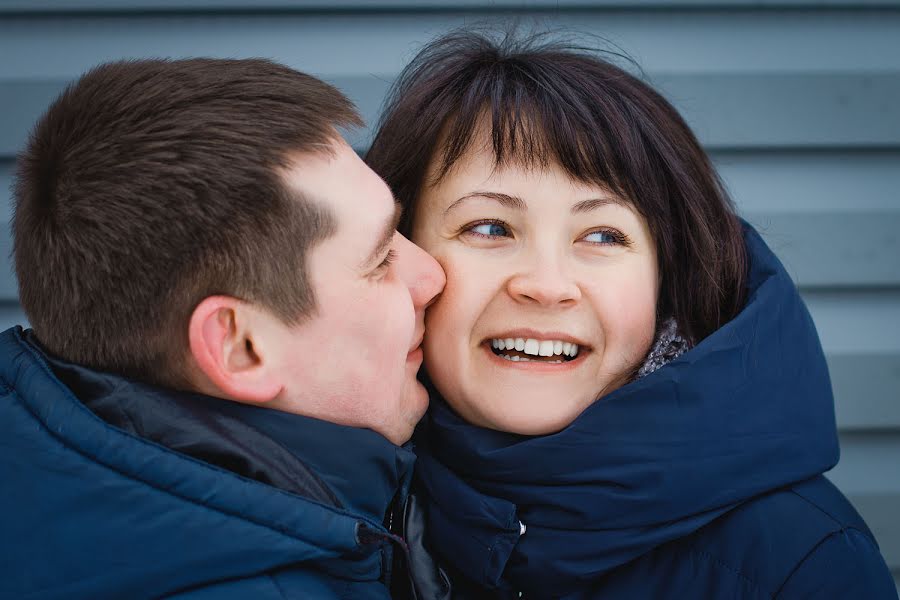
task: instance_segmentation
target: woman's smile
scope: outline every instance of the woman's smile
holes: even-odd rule
[[[493,361],[498,367],[523,369],[536,372],[561,373],[579,366],[591,349],[585,343],[567,334],[539,333],[532,330],[515,330],[485,339],[480,346],[489,350],[488,359]]]
[[[562,353],[549,356],[532,355],[525,351],[503,350],[491,347],[486,343],[481,346],[485,354],[485,358],[498,368],[505,369],[514,369],[529,372],[544,374],[561,374],[566,373],[583,365],[587,356],[587,352],[573,356]]]

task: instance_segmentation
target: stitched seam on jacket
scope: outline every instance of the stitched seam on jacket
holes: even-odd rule
[[[845,526],[841,520],[840,520],[827,510],[818,504],[791,487],[791,492],[800,499],[831,519],[834,523],[839,528],[831,532],[818,541],[810,550],[794,567],[775,592],[775,597],[777,597],[795,574],[810,557],[826,542],[838,534],[842,535],[849,531],[856,531],[871,545],[875,551],[879,551],[877,541],[873,539],[869,533],[854,526]]]
[[[831,532],[818,541],[810,550],[794,567],[778,588],[773,597],[776,598],[780,595],[785,586],[789,583],[792,578],[812,555],[822,546],[833,538],[839,535],[844,535],[849,531],[856,531],[871,544],[870,536],[865,532],[856,527],[848,526]],[[877,547],[873,545],[873,550],[878,551]]]
[[[834,536],[843,532],[841,531],[832,532],[818,541],[807,553],[793,568],[778,588],[772,598],[777,598],[787,584],[800,568],[823,544]]]
[[[705,560],[731,573],[750,585],[762,595],[772,597],[771,593],[764,590],[758,581],[745,574],[737,568],[730,565],[708,552],[704,551],[691,549],[689,552],[697,557]]]
[[[53,432],[14,388],[8,386],[9,391],[38,422],[42,430],[65,447],[83,457],[96,462],[128,479],[142,483],[150,487],[211,511],[243,519],[257,526],[277,532],[289,538],[307,543],[307,541],[294,535],[286,529],[275,524],[262,522],[254,518],[239,512],[211,506],[206,503],[179,493],[121,470],[100,457],[91,455],[70,443]],[[111,426],[92,413],[57,379],[43,359],[18,338],[17,343],[35,359],[38,365],[50,378],[52,385],[58,388],[68,397],[74,400],[78,410],[85,411],[105,428],[110,429],[115,435],[124,435],[134,442],[190,462],[195,465],[222,475],[230,476],[247,483],[255,485],[265,485],[232,472],[198,460],[186,455],[172,451],[164,446],[148,441]],[[362,517],[334,509],[310,499],[301,497],[272,486],[264,486],[269,490],[291,499],[301,499],[314,504],[328,511],[360,521],[367,521]]]
[[[267,576],[280,595],[284,600],[290,600],[284,589],[276,579],[273,574],[269,573],[268,572]]]
[[[843,522],[817,503],[813,501],[793,488],[789,491],[806,503],[813,507],[818,511],[830,518],[836,525],[842,529],[844,528]]]
[[[826,510],[818,504],[792,488],[792,492],[804,501],[832,519],[839,528],[831,533],[843,533],[850,530],[859,532],[873,547],[876,550],[881,552],[876,539],[872,536],[871,532],[861,529],[853,525],[846,525],[839,519]]]

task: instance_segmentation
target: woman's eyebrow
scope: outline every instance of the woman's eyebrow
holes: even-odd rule
[[[630,208],[630,204],[627,202],[615,196],[610,197],[596,198],[580,201],[574,204],[571,209],[572,214],[576,214],[589,212],[611,204],[618,205]]]
[[[475,191],[466,194],[453,202],[444,212],[444,216],[460,204],[469,199],[476,198],[484,198],[494,200],[506,207],[515,210],[523,212],[527,211],[527,203],[521,198],[497,192],[481,191]]]
[[[484,198],[494,200],[502,205],[511,209],[523,212],[527,212],[527,203],[523,199],[519,197],[497,192],[479,191],[476,191],[466,194],[453,202],[444,212],[445,215],[453,209],[465,201],[474,198]],[[571,209],[572,214],[579,214],[589,212],[611,204],[624,206],[630,208],[630,204],[616,196],[609,196],[607,197],[586,199],[578,202],[573,205]]]

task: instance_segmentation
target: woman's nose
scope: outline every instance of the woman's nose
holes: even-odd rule
[[[508,281],[508,293],[518,302],[537,304],[545,306],[568,305],[576,303],[581,297],[581,289],[574,278],[570,275],[560,260],[546,256],[542,256],[535,259],[514,275]]]

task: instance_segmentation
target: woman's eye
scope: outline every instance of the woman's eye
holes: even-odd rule
[[[499,237],[507,237],[509,234],[507,229],[503,224],[495,222],[485,222],[473,225],[467,228],[466,231],[477,236],[494,238]]]
[[[582,239],[590,243],[605,245],[613,245],[622,243],[622,239],[613,232],[605,230],[599,230],[601,231],[596,231],[586,234]]]

